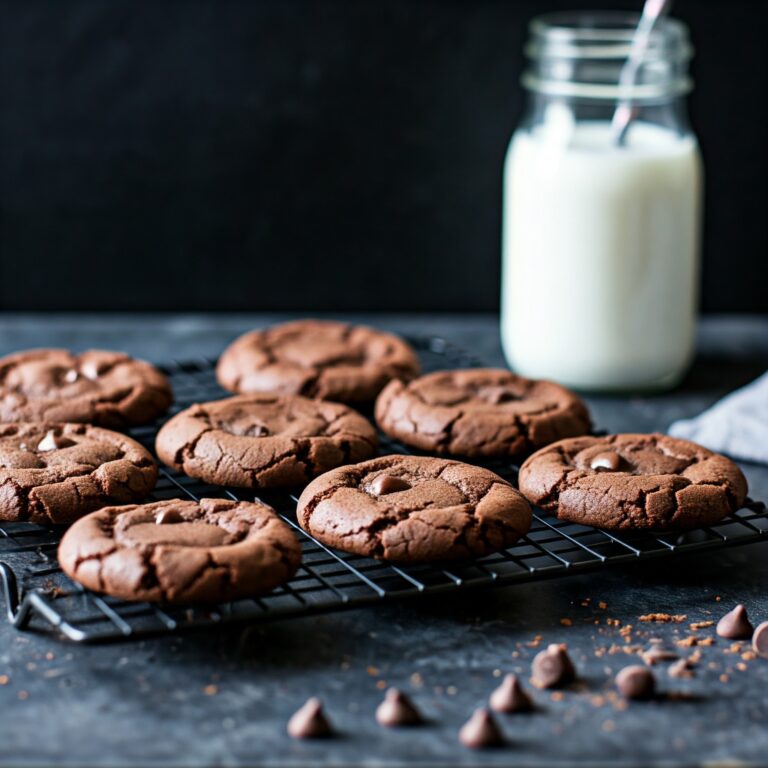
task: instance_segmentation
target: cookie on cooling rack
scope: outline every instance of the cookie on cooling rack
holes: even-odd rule
[[[392,379],[410,379],[419,372],[418,358],[412,348],[398,336],[363,326],[355,326],[333,321],[301,320],[250,332],[236,339],[222,354],[217,367],[217,379],[226,390],[240,393],[268,391],[295,394],[348,403],[368,403],[373,401],[381,389]]]
[[[84,424],[20,423],[0,425],[0,519],[11,521],[23,520],[38,523],[68,523],[106,504],[127,503],[145,498],[154,487],[158,470],[150,453],[138,443],[122,434]]]
[[[469,457],[502,458],[515,457],[562,438],[585,434],[590,430],[590,414],[580,398],[560,385],[549,381],[530,380],[501,369],[461,369],[427,374],[407,383],[393,381],[379,394],[375,409],[376,421],[386,434],[416,448],[438,454]]]
[[[302,528],[324,544],[349,552],[402,563],[415,563],[480,557],[509,547],[530,529],[532,514],[528,502],[510,484],[489,470],[451,460],[426,457],[391,455],[333,470],[312,481],[300,496],[296,515]]]
[[[219,485],[252,488],[302,488],[312,478],[340,465],[367,459],[375,454],[378,439],[375,429],[363,416],[343,404],[314,400],[299,396],[264,393],[237,396],[218,401],[194,405],[176,415],[164,425],[157,436],[156,450],[162,461],[189,476]]]
[[[620,434],[602,437],[584,437],[562,440],[535,453],[522,465],[519,478],[520,489],[532,503],[555,512],[560,519],[610,530],[647,529],[660,531],[689,529],[714,524],[743,505],[747,492],[746,478],[735,463],[692,442],[659,434]]]
[[[32,349],[0,358],[0,422],[38,421],[79,422],[120,429],[151,422],[167,410],[172,401],[172,391],[167,378],[152,365],[117,352],[93,350],[75,354],[63,349]]]
[[[58,550],[59,563],[66,574],[87,588],[130,601],[147,601],[171,604],[190,603],[213,603],[262,595],[291,578],[300,564],[301,550],[295,535],[270,507],[260,503],[240,502],[218,499],[202,499],[198,502],[186,500],[168,500],[138,505],[104,508],[76,522],[63,537]]]

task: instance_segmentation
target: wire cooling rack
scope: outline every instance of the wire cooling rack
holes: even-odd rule
[[[480,587],[494,587],[567,575],[650,558],[675,557],[692,552],[750,543],[768,537],[768,513],[763,503],[749,500],[744,507],[718,524],[685,533],[657,535],[643,532],[619,535],[557,520],[540,510],[534,510],[533,526],[525,538],[505,551],[479,559],[443,565],[399,566],[337,551],[322,545],[298,527],[294,513],[297,497],[286,493],[257,496],[275,508],[302,541],[303,563],[293,579],[267,596],[213,606],[178,608],[127,602],[96,594],[71,581],[60,571],[55,554],[63,529],[24,523],[0,523],[0,572],[9,621],[18,629],[55,633],[77,642],[94,642],[173,632],[231,622],[260,622],[338,610],[409,598],[429,599],[432,595]],[[172,414],[194,403],[227,396],[215,381],[213,360],[202,359],[165,365],[176,395]],[[253,500],[253,492],[215,487],[163,468],[152,499],[218,497]],[[409,339],[419,353],[425,371],[476,366],[481,362],[439,338]],[[131,435],[153,451],[158,424],[133,430]],[[485,465],[516,484],[518,467],[508,462]],[[409,453],[407,448],[382,436],[381,453]]]

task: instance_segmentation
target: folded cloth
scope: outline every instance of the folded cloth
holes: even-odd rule
[[[669,428],[669,434],[694,441],[710,449],[738,459],[768,464],[768,372],[748,385],[728,395],[697,417],[692,419],[676,421]]]

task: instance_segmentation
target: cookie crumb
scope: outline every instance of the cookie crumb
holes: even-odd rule
[[[215,696],[218,692],[218,686],[212,684],[208,684],[203,689],[203,693],[207,696]]]
[[[573,623],[572,619],[568,618],[561,618],[559,623],[563,626],[570,627],[574,624]]]
[[[646,614],[639,617],[639,621],[644,622],[675,623],[682,623],[687,620],[687,615],[683,614],[653,613]]]
[[[689,625],[691,630],[695,631],[709,627],[714,625],[714,621],[710,620],[704,621],[694,622]]]

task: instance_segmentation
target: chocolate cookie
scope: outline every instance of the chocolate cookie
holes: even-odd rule
[[[333,470],[312,481],[303,492],[298,502],[297,517],[302,528],[327,545],[353,553],[393,561],[411,563],[479,557],[508,547],[528,531],[532,517],[528,503],[510,484],[489,470],[454,461],[435,458],[392,455]]]
[[[291,577],[298,568],[301,557],[300,545],[288,527],[271,508],[263,504],[215,499],[202,499],[198,502],[187,500],[170,500],[120,507],[106,507],[78,521],[67,532],[59,545],[59,562],[64,572],[87,588],[126,600],[168,603],[210,603],[257,596],[268,592]]]
[[[0,425],[0,519],[12,521],[25,520],[37,523],[67,523],[107,504],[126,503],[144,498],[155,487],[157,468],[149,452],[136,442],[122,434],[91,426],[79,424],[26,423]]]
[[[0,422],[45,421],[89,423],[119,429],[151,422],[167,410],[172,401],[172,392],[167,378],[150,364],[116,352],[92,350],[76,355],[64,349],[36,349],[13,354],[0,359]]]
[[[156,444],[157,455],[167,464],[190,476],[220,485],[253,488],[280,488],[303,487],[312,478],[340,465],[363,460],[375,454],[377,439],[375,429],[364,417],[345,405],[308,399],[300,396],[264,393],[238,396],[214,402],[194,405],[173,417],[158,433]]]
[[[217,367],[217,377],[222,387],[235,392],[280,392],[350,403],[371,403],[381,389],[392,379],[410,379],[419,372],[418,358],[410,346],[397,336],[361,326],[353,326],[333,321],[301,320],[247,333],[236,340],[223,352]]]
[[[691,442],[658,434],[622,434],[603,437],[585,437],[562,440],[535,453],[522,465],[519,481],[520,489],[531,502],[556,513],[560,519],[611,530],[631,529],[680,530],[713,524],[742,506],[747,492],[746,478],[732,461]]]
[[[381,393],[376,403],[375,413],[378,424],[385,433],[409,445],[425,451],[456,456],[498,458],[517,456],[562,438],[584,434],[590,430],[590,418],[586,406],[575,394],[553,382],[530,380],[501,369],[464,369],[427,374],[409,383],[393,381]]]

